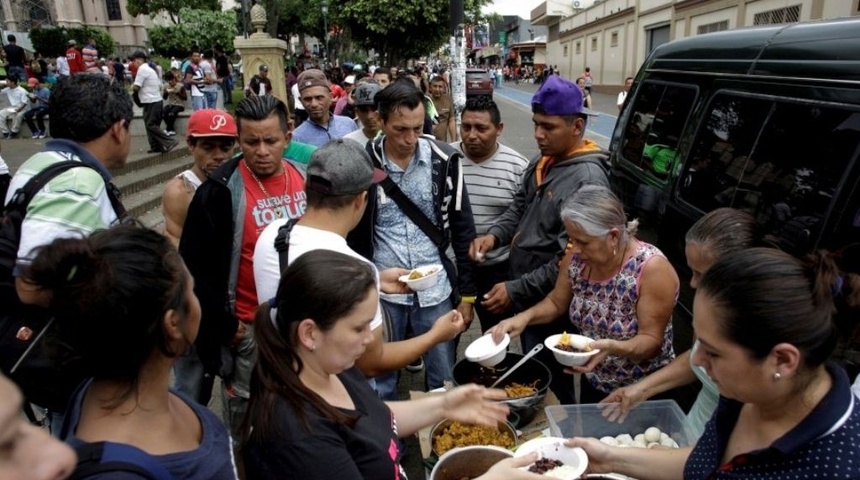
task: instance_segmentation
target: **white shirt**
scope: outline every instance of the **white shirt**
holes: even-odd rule
[[[19,85],[14,89],[9,87],[3,88],[0,92],[6,95],[10,104],[10,107],[16,109],[29,101],[28,92],[22,87]]]
[[[140,87],[139,96],[141,103],[146,104],[154,103],[162,101],[161,90],[161,82],[156,71],[150,67],[147,63],[143,63],[139,67],[134,81],[134,85]]]
[[[291,93],[295,101],[294,110],[306,110],[303,104],[300,100],[300,95],[298,85],[294,84],[291,88]]]
[[[67,58],[63,55],[56,58],[56,63],[57,71],[59,75],[68,76],[70,75],[70,70]]]
[[[263,303],[276,296],[280,279],[281,272],[278,253],[274,246],[274,242],[277,236],[279,228],[287,223],[287,219],[279,219],[269,224],[259,236],[255,248],[253,259],[253,266],[258,302]],[[376,277],[377,290],[380,290],[378,269],[369,261],[348,247],[346,239],[333,232],[307,227],[300,225],[295,225],[290,233],[289,256],[289,264],[301,255],[310,251],[319,249],[335,251],[354,257],[372,266]],[[383,325],[381,307],[378,307],[370,326],[373,331]]]
[[[211,63],[206,59],[200,61],[200,66],[203,70],[204,78],[209,79],[216,79],[217,77],[215,73]],[[221,88],[216,84],[214,83],[203,86],[202,89],[205,92],[217,92]]]
[[[628,92],[624,91],[620,91],[617,97],[617,106],[622,106],[626,98]]]
[[[344,136],[343,138],[353,140],[359,143],[362,147],[366,147],[367,142],[371,140],[365,135],[362,128],[358,129]]]
[[[171,69],[178,69],[181,67],[181,63],[179,60],[175,59],[173,59],[170,64]]]
[[[7,174],[9,174],[9,170],[8,166],[2,157],[1,155],[0,157],[0,175]]]

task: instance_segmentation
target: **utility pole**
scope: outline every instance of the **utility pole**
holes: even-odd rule
[[[451,81],[452,95],[454,102],[454,113],[458,132],[460,131],[461,119],[461,115],[466,103],[466,94],[465,53],[465,29],[464,0],[450,0],[450,17],[451,23],[450,28],[451,34],[449,42],[451,57]]]

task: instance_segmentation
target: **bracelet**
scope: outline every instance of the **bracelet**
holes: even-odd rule
[[[461,301],[462,303],[473,304],[476,302],[477,297],[474,295],[470,296],[461,296]]]

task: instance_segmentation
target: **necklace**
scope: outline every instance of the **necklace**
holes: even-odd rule
[[[245,167],[255,181],[259,188],[265,195],[268,198],[272,198],[272,195],[266,189],[261,181],[245,162],[243,161]],[[286,168],[284,168],[283,173],[285,185],[284,195],[287,196],[289,189],[289,180],[286,172]],[[279,208],[274,208],[275,215],[279,218],[282,218],[284,214],[283,209]]]

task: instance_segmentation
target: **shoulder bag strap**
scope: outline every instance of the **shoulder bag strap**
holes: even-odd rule
[[[285,271],[289,264],[289,245],[291,232],[298,220],[296,219],[292,219],[278,229],[278,233],[274,241],[274,245],[279,257],[279,267],[282,273]]]
[[[398,205],[402,212],[422,230],[440,251],[446,248],[445,241],[445,237],[441,229],[434,224],[408,197],[389,176],[379,183],[385,193]],[[375,157],[374,162],[376,168],[383,168]]]

